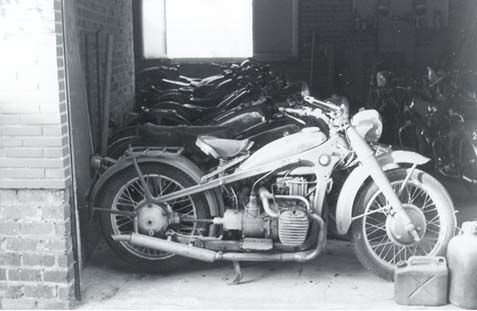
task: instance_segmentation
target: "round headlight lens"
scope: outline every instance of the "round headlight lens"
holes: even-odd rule
[[[351,120],[351,124],[355,127],[358,132],[367,142],[371,142],[375,143],[378,142],[382,134],[383,126],[381,117],[376,110],[363,110],[354,115]]]

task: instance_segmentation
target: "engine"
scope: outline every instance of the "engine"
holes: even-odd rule
[[[271,246],[274,243],[279,243],[284,246],[293,247],[301,246],[306,240],[310,226],[310,219],[309,215],[310,205],[306,197],[308,193],[309,182],[305,179],[301,177],[278,177],[271,186],[272,193],[263,186],[259,188],[257,192],[250,194],[248,201],[243,209],[227,209],[222,218],[215,218],[214,223],[222,225],[224,232],[237,232],[244,241],[254,240],[255,243],[249,249],[270,249],[270,247],[265,248],[264,244]],[[268,240],[269,242],[258,246],[259,242],[263,242]]]

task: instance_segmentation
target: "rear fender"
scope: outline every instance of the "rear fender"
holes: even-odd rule
[[[336,221],[338,234],[342,235],[347,234],[352,222],[352,215],[354,203],[357,195],[361,187],[370,176],[366,168],[362,166],[358,166],[350,173],[342,187],[339,195],[336,210]],[[381,167],[385,171],[387,171],[398,168],[400,164],[414,164],[421,165],[427,163],[430,159],[414,152],[398,150],[384,153],[380,155],[376,158]]]
[[[169,165],[182,171],[188,175],[198,184],[201,182],[201,179],[204,174],[199,167],[186,158],[176,153],[170,154],[165,153],[164,155],[151,157],[146,156],[138,157],[136,158],[139,165],[146,163],[157,163]],[[92,209],[93,207],[98,205],[98,197],[107,183],[118,174],[134,165],[131,157],[126,158],[122,159],[106,170],[97,180],[91,190],[89,196],[89,208]],[[206,192],[205,196],[212,216],[218,216],[223,215],[223,202],[221,194],[217,189]],[[90,214],[94,211],[90,210]]]

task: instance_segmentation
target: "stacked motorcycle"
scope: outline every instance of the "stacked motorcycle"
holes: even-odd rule
[[[156,67],[141,71],[138,75],[138,98],[136,112],[132,114],[126,127],[118,130],[112,138],[109,147],[109,156],[116,159],[122,155],[129,145],[142,145],[181,146],[194,157],[199,153],[194,143],[198,135],[212,135],[223,138],[244,139],[253,139],[257,148],[280,137],[297,132],[306,124],[302,121],[279,111],[279,107],[292,106],[301,101],[301,94],[308,94],[306,84],[289,82],[284,77],[274,74],[269,67],[245,61],[240,64],[224,65],[214,64],[223,72],[201,79],[194,79],[179,75],[175,67]]]
[[[181,269],[194,259],[207,262],[228,261],[232,263],[236,273],[232,284],[238,284],[242,278],[241,261],[256,261],[307,262],[316,259],[326,245],[330,214],[334,215],[337,234],[351,236],[356,255],[365,268],[386,279],[393,279],[394,265],[414,255],[443,255],[456,225],[452,200],[446,190],[436,179],[417,167],[428,162],[428,158],[412,151],[394,150],[379,143],[383,127],[379,112],[371,109],[361,111],[350,118],[348,101],[341,96],[323,100],[286,91],[290,84],[269,72],[269,68],[248,64],[231,66],[227,79],[221,77],[199,80],[180,78],[186,89],[160,89],[155,85],[151,95],[159,97],[177,93],[188,101],[179,103],[185,108],[182,112],[163,105],[166,101],[148,105],[152,115],[161,117],[161,124],[142,125],[156,140],[154,144],[131,146],[116,160],[102,166],[102,173],[90,191],[90,206],[99,219],[105,239],[111,248],[135,270],[168,271]],[[203,86],[213,94],[222,93],[220,89],[228,79],[232,80],[238,96],[245,92],[247,100],[232,101],[226,96],[218,103],[197,100]],[[166,116],[173,111],[192,123],[176,124],[173,130],[163,123],[178,120]],[[177,139],[191,138],[188,145],[179,140],[167,142],[165,133],[177,133]],[[329,198],[336,192],[337,202],[331,207]],[[188,119],[187,111],[196,111],[194,119]],[[148,109],[139,118],[150,117]],[[343,182],[337,187],[337,175]]]
[[[463,71],[437,71],[427,66],[427,75],[404,79],[397,76],[394,72],[387,70],[380,70],[373,74],[370,94],[369,107],[377,109],[385,116],[386,133],[384,142],[405,149],[412,149],[433,159],[430,172],[449,178],[460,179],[464,181],[470,195],[475,195],[477,188],[477,105],[476,86],[468,81],[475,81],[475,73]]]

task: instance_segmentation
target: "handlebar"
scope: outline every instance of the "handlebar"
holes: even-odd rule
[[[320,108],[316,108],[314,109],[309,107],[295,108],[279,107],[279,111],[283,113],[288,114],[295,115],[301,117],[312,117],[318,120],[319,119],[323,120],[325,123],[329,124],[331,119],[330,118],[330,117],[323,113],[323,112]]]
[[[340,110],[340,107],[337,105],[331,102],[325,102],[317,99],[311,96],[305,96],[304,99],[306,102],[310,104],[319,108],[328,110],[334,112],[336,112]]]

